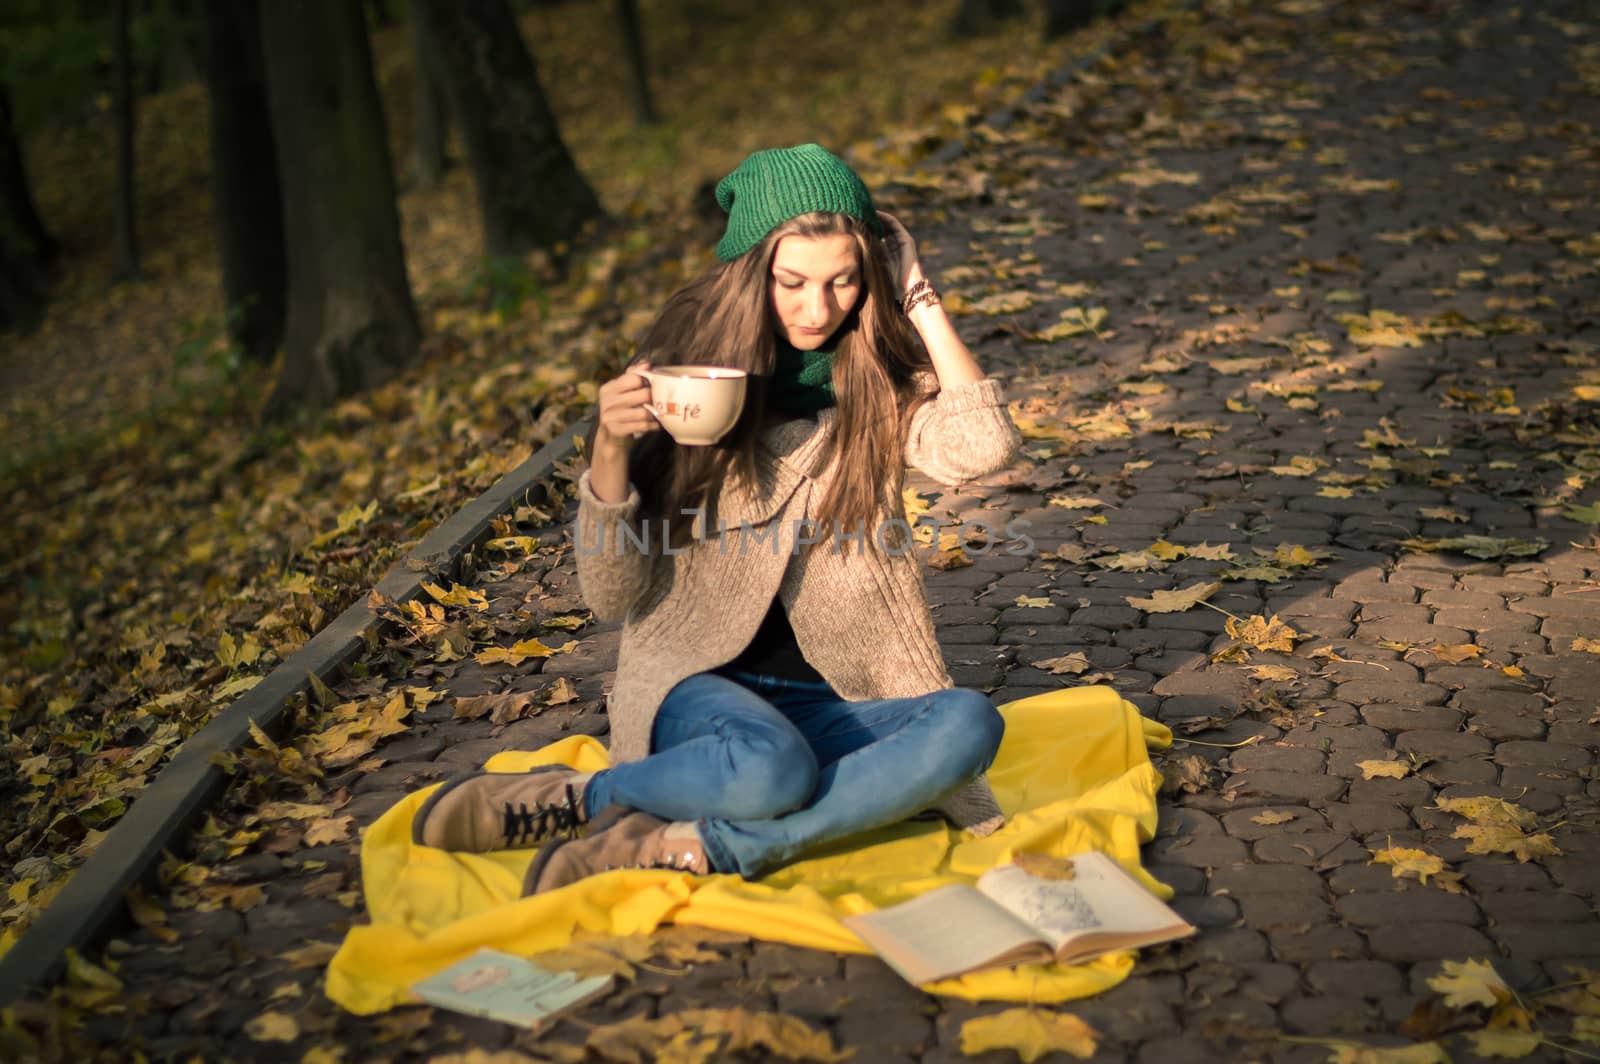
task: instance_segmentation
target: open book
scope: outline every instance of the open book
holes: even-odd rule
[[[580,977],[571,971],[550,969],[524,958],[484,947],[453,965],[410,986],[411,991],[428,1004],[525,1027],[538,1028],[548,1020],[603,994],[613,984],[612,976]]]
[[[938,888],[911,900],[875,912],[846,917],[843,923],[910,982],[920,984],[986,968],[1055,961],[1070,965],[1106,953],[1168,941],[1193,934],[1196,930],[1142,886],[1107,855],[1091,851],[1063,859],[1042,858],[1042,862],[1003,865],[985,872],[973,886],[959,884]],[[1024,867],[1038,867],[1043,874],[1033,874]]]

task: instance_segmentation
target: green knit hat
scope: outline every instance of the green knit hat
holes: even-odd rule
[[[883,232],[869,193],[859,176],[842,160],[815,143],[754,152],[718,183],[715,194],[720,207],[730,215],[726,232],[715,248],[719,260],[732,261],[759,244],[772,230],[793,217],[812,212],[842,213],[859,219],[880,236]]]

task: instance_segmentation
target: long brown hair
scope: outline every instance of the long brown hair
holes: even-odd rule
[[[664,432],[649,433],[634,445],[629,456],[629,478],[641,494],[640,515],[650,521],[668,521],[671,545],[682,546],[695,533],[683,510],[704,509],[709,530],[716,527],[716,503],[728,477],[741,477],[752,489],[757,481],[755,446],[765,416],[769,384],[776,360],[778,324],[769,291],[771,264],[778,241],[791,234],[814,238],[848,233],[857,245],[864,291],[836,334],[833,382],[838,407],[836,423],[819,459],[819,469],[837,460],[838,467],[816,515],[826,535],[816,543],[833,542],[832,529],[866,529],[864,543],[877,545],[873,525],[883,514],[900,515],[904,427],[919,401],[913,375],[932,366],[902,313],[884,242],[851,215],[812,212],[784,222],[753,249],[731,262],[718,264],[670,296],[642,338],[631,364],[709,364],[744,369],[750,374],[745,405],[737,423],[716,445],[680,447]]]

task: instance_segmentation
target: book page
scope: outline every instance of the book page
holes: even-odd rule
[[[1034,929],[1060,954],[1065,945],[1092,936],[1101,943],[1101,951],[1164,940],[1192,933],[1192,927],[1144,888],[1107,855],[1092,851],[1072,856],[1075,876],[1071,879],[1046,879],[1031,875],[1015,865],[1000,866],[983,874],[978,881],[978,889]]]
[[[1010,963],[1049,958],[1043,941],[1038,934],[964,883],[933,890],[909,901],[874,912],[844,918],[843,923],[911,983],[920,984],[983,967],[1015,957]]]

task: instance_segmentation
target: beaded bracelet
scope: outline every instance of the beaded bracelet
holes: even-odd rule
[[[909,315],[917,306],[941,302],[939,294],[928,279],[922,278],[912,285],[903,298],[902,307],[903,312]]]

